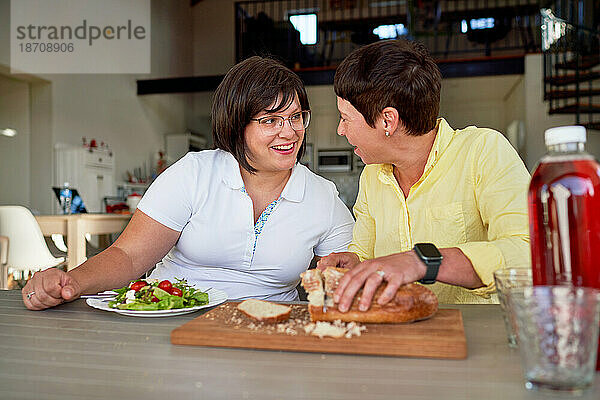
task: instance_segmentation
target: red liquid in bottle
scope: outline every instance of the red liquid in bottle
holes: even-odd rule
[[[533,281],[534,285],[568,285],[594,287],[600,289],[600,166],[593,157],[585,153],[548,155],[542,159],[532,177],[529,190],[529,215]],[[600,371],[600,343],[596,369]]]

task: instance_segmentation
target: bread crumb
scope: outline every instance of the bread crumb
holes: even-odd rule
[[[310,320],[310,315],[305,306],[299,305],[292,305],[292,311],[289,320],[275,324],[253,320],[242,313],[237,311],[236,307],[231,307],[227,304],[223,313],[216,314],[211,316],[211,320],[217,321],[221,321],[227,325],[232,325],[232,329],[264,333],[270,335],[276,334],[293,336],[304,335],[313,335],[319,337],[351,338],[356,336],[360,336],[362,332],[366,331],[366,327],[354,322],[347,323],[337,320],[331,323],[327,322],[319,322],[315,323]],[[318,323],[320,328],[315,332]]]

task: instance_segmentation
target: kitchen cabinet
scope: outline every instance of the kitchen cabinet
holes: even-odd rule
[[[58,144],[55,148],[55,159],[54,186],[61,186],[67,181],[71,188],[76,188],[80,194],[88,212],[104,212],[103,197],[115,195],[115,176],[114,155],[111,149],[96,149]],[[60,208],[57,201],[55,207],[55,212],[60,214]]]

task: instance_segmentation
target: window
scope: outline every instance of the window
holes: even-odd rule
[[[381,39],[394,39],[407,33],[407,30],[403,24],[395,24],[393,25],[381,25],[374,29],[373,30],[373,34],[377,35]]]
[[[461,20],[461,32],[466,34],[469,29],[472,30],[491,29],[495,27],[495,20],[493,17],[487,18],[470,19],[467,24],[467,20]]]
[[[290,21],[294,27],[300,34],[300,42],[304,45],[313,45],[317,43],[317,14],[310,14],[290,15],[289,18]]]

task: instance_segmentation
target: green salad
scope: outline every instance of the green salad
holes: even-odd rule
[[[208,293],[198,290],[187,284],[187,280],[175,278],[175,283],[165,280],[161,281],[150,279],[146,279],[131,281],[129,285],[119,289],[114,290],[117,294],[114,300],[109,302],[109,307],[126,310],[147,311],[163,310],[183,308],[205,305],[209,303]]]

